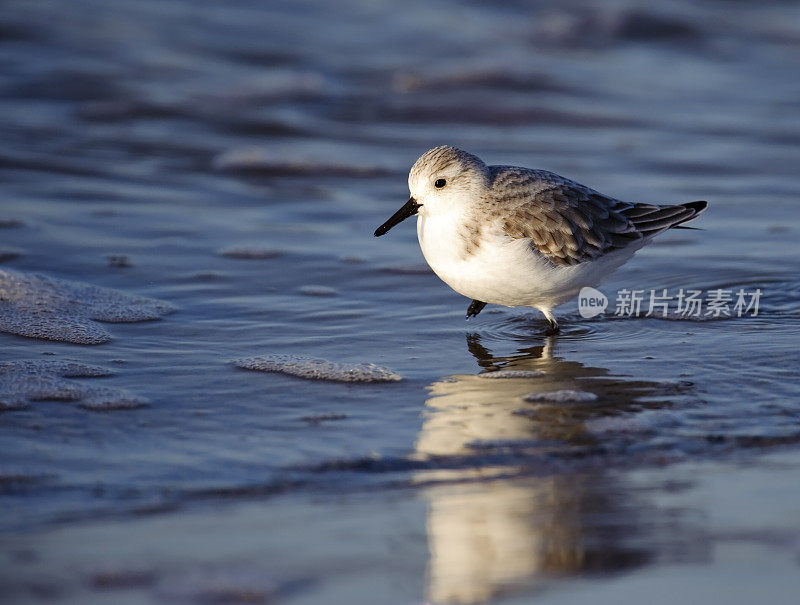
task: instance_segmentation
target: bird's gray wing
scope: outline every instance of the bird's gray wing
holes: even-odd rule
[[[510,237],[517,239],[529,239],[536,250],[557,265],[568,266],[591,260],[689,220],[706,207],[698,202],[682,205],[660,205],[624,202],[604,195],[582,185],[549,172],[521,168],[492,166],[492,188],[495,207],[503,232]]]

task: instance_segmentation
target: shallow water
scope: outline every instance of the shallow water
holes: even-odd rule
[[[584,602],[587,594],[629,604],[652,598],[698,600],[724,593],[727,601],[745,603],[797,593],[800,438],[798,219],[800,16],[792,3],[671,2],[651,12],[620,1],[604,8],[520,3],[489,9],[470,2],[385,4],[152,2],[8,2],[0,15],[0,313],[0,400],[7,409],[0,417],[0,593],[5,601],[224,602],[389,603]],[[548,168],[623,199],[650,201],[710,200],[699,231],[670,232],[642,251],[600,288],[612,301],[607,314],[583,320],[574,301],[560,308],[563,333],[549,338],[536,311],[491,308],[465,323],[467,302],[426,270],[411,223],[376,241],[371,232],[407,199],[406,170],[424,150],[445,142],[465,147],[488,161]],[[621,289],[762,290],[757,317],[614,317],[615,293]],[[269,372],[240,369],[235,361],[249,359]]]

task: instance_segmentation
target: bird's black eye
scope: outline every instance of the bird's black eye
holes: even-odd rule
[[[442,178],[436,180],[434,184],[435,188],[440,189],[442,189],[446,184],[446,180]]]

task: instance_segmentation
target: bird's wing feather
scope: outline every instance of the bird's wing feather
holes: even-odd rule
[[[658,233],[692,218],[704,208],[694,204],[665,206],[624,202],[601,194],[589,188],[549,172],[512,167],[491,166],[493,202],[503,233],[514,239],[529,239],[536,250],[557,265],[574,265],[597,258],[607,253]]]

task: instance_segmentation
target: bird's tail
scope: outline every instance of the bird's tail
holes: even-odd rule
[[[670,205],[636,204],[623,213],[643,237],[651,237],[668,229],[677,227],[695,218],[706,209],[708,205],[706,201],[695,201],[682,204]]]
[[[694,214],[674,224],[671,228],[693,230],[702,230],[699,228],[686,226],[681,223],[683,223],[694,219],[701,213],[707,209],[708,205],[708,201],[696,201],[680,204],[679,205],[685,208],[693,210]]]

